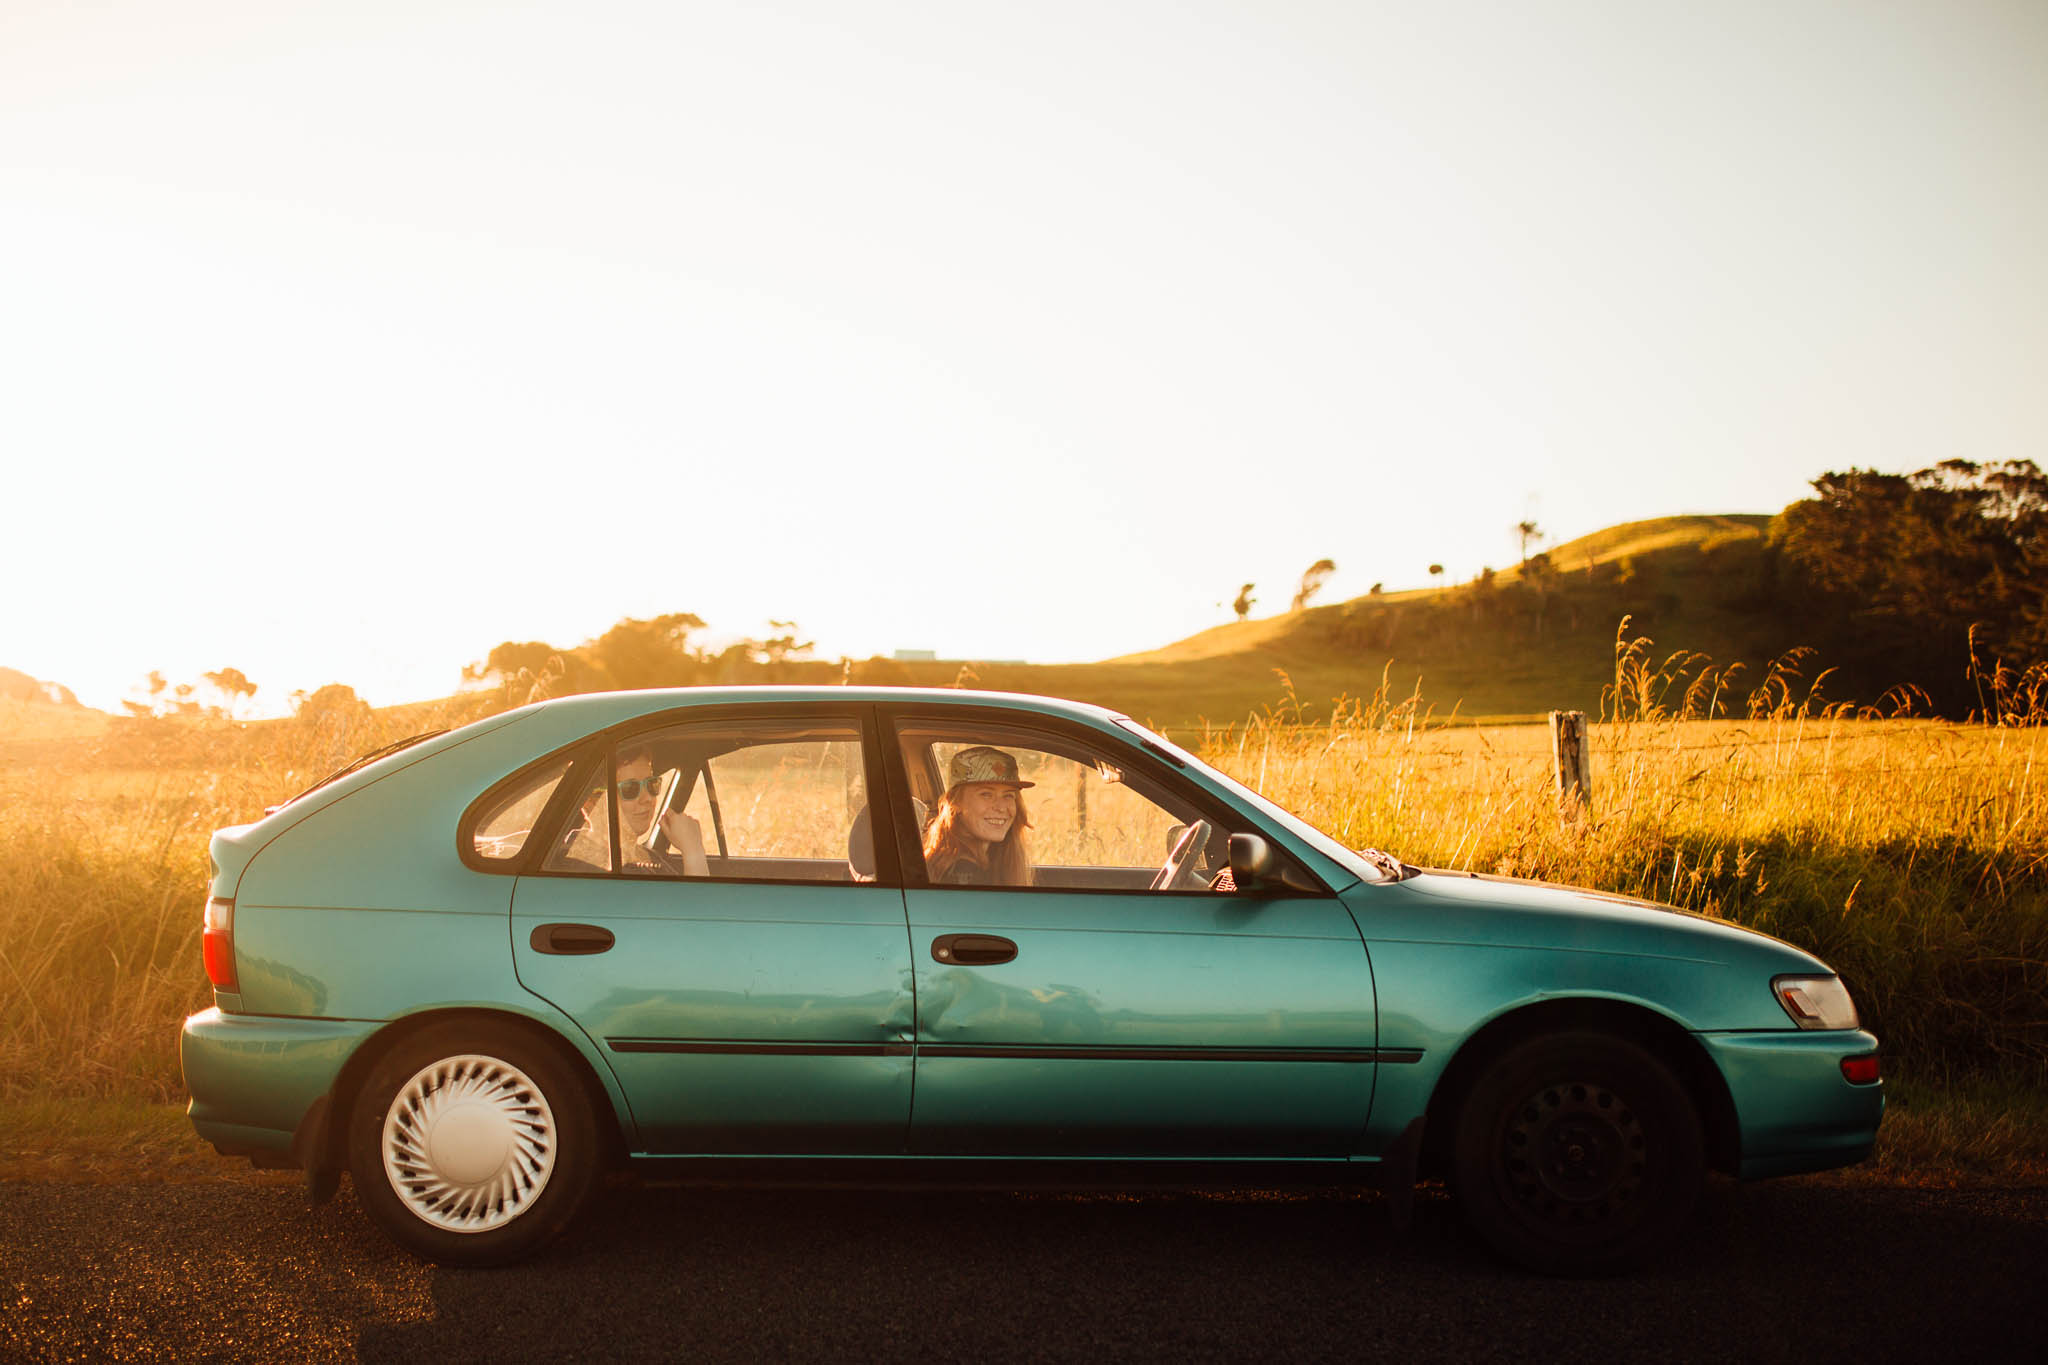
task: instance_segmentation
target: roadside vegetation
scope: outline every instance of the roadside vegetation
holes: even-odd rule
[[[1292,693],[1236,725],[1176,729],[1175,738],[1347,842],[1385,848],[1416,864],[1555,880],[1655,900],[1759,928],[1819,953],[1845,974],[1868,1023],[1884,1040],[1898,1098],[1876,1171],[1916,1179],[2048,1179],[2048,710],[2015,692],[1990,724],[1868,716],[1769,679],[1739,699],[1740,718],[1699,719],[1700,673],[1649,664],[1639,637],[1623,637],[1610,684],[1606,719],[1593,726],[1592,802],[1584,811],[1558,809],[1544,727],[1450,722],[1411,692],[1307,706]],[[139,1167],[171,1175],[196,1169],[179,1154],[182,1130],[162,1117],[184,1099],[175,1051],[180,1018],[210,1003],[198,950],[210,831],[250,820],[365,750],[513,704],[500,690],[429,706],[372,711],[341,689],[291,720],[245,723],[171,716],[121,719],[102,734],[0,742],[0,1179],[49,1172],[83,1178]]]
[[[1285,613],[1251,620],[1255,583],[1237,588],[1230,622],[1158,650],[1088,665],[816,659],[793,622],[711,651],[690,612],[623,621],[581,645],[504,641],[464,671],[476,689],[439,702],[374,711],[340,683],[295,696],[292,719],[236,723],[258,685],[231,667],[176,685],[153,673],[124,718],[86,710],[63,687],[0,668],[0,1179],[44,1135],[90,1128],[51,1119],[49,1105],[86,1105],[102,1116],[179,1102],[177,1021],[210,1001],[198,953],[210,831],[250,820],[366,750],[554,694],[629,687],[776,682],[978,686],[1091,700],[1148,721],[1349,844],[1378,846],[1412,863],[1586,886],[1742,923],[1812,950],[1841,971],[1886,1050],[1896,1103],[1875,1170],[2048,1172],[2048,661],[2048,633],[2048,477],[2030,463],[1947,462],[1912,474],[1828,473],[1780,516],[1686,516],[1631,523],[1531,554],[1541,529],[1521,523],[1521,562],[1459,584],[1311,606],[1334,562],[1311,563]],[[1559,810],[1542,712],[1555,707],[1594,715],[1590,802]]]
[[[2048,707],[2006,711],[1998,724],[1873,717],[1847,705],[1825,707],[1767,678],[1744,719],[1688,719],[1656,690],[1592,726],[1591,803],[1560,810],[1547,726],[1442,724],[1417,696],[1340,701],[1312,725],[1292,698],[1248,723],[1174,737],[1347,844],[1378,846],[1416,865],[1540,879],[1642,898],[1760,929],[1818,954],[1841,972],[1894,1067],[1925,1077],[1988,1073],[2048,1086]],[[1641,652],[1625,639],[1617,652],[1616,686],[1627,687]],[[1680,677],[1673,689],[1680,704],[1699,680]]]

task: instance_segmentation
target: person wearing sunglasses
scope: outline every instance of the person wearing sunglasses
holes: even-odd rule
[[[644,746],[628,748],[620,752],[614,771],[614,792],[619,813],[622,869],[629,873],[706,877],[710,875],[699,821],[676,808],[661,816],[659,832],[666,840],[647,838],[654,822],[664,780],[655,771],[652,752]]]

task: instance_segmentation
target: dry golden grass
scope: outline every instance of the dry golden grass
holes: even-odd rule
[[[1817,953],[1841,971],[1893,1058],[1906,1066],[2017,1070],[2048,1077],[2048,725],[1989,726],[1809,713],[1793,703],[1744,721],[1654,719],[1591,725],[1592,801],[1583,813],[1560,811],[1545,726],[1437,726],[1416,699],[1394,702],[1341,703],[1327,723],[1304,727],[1286,710],[1195,738],[1207,759],[1349,844],[1381,847],[1417,864],[1542,879],[1655,900],[1761,929]]]
[[[304,1182],[301,1172],[255,1170],[244,1159],[223,1157],[197,1140],[182,1104],[150,1103],[137,1100],[47,1095],[0,1101],[0,1183],[31,1180],[83,1184],[125,1183],[140,1180],[168,1183],[231,1181],[259,1185],[290,1185]]]
[[[177,1021],[211,1001],[200,960],[200,917],[208,884],[207,840],[217,827],[247,822],[360,753],[419,730],[466,722],[480,712],[481,703],[458,700],[431,714],[418,709],[249,724],[169,719],[119,721],[102,736],[0,743],[0,1099],[52,1094],[170,1100],[183,1094],[176,1056]]]
[[[1843,971],[1892,1062],[1924,1098],[1898,1109],[1888,1142],[1900,1167],[1935,1169],[1941,1152],[1976,1151],[1971,1169],[2040,1170],[2048,1161],[2041,1087],[2048,1068],[2048,728],[2038,723],[1989,726],[1813,714],[1788,701],[1752,720],[1675,721],[1650,704],[1643,719],[1593,726],[1593,801],[1582,819],[1561,815],[1552,791],[1547,735],[1541,727],[1438,725],[1420,702],[1377,697],[1305,726],[1291,702],[1242,724],[1191,737],[1207,758],[1349,843],[1387,848],[1412,862],[1541,878],[1656,899],[1758,927],[1817,952]],[[103,736],[0,743],[0,1102],[10,1128],[42,1102],[171,1104],[183,1098],[175,1053],[178,1020],[209,1002],[197,945],[210,830],[252,818],[358,753],[418,730],[467,721],[494,703],[458,698],[433,711],[347,715],[236,726],[185,721],[121,722]],[[1041,802],[1040,858],[1107,855],[1094,845],[1123,824],[1115,792],[1094,788],[1087,834]],[[1943,1102],[1989,1071],[1992,1098]],[[846,786],[840,772],[812,779]]]
[[[1844,1183],[1905,1183],[1936,1186],[2001,1185],[2048,1185],[2048,1091],[2010,1080],[1966,1078],[1945,1081],[1937,1078],[1896,1077],[1887,1082],[1887,1107],[1875,1150],[1867,1163],[1829,1174],[1827,1178]]]

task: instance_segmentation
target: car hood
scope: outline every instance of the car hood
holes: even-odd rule
[[[1367,940],[1445,942],[1671,958],[1719,964],[1762,966],[1776,972],[1828,971],[1816,957],[1766,934],[1703,915],[1598,891],[1497,876],[1425,869],[1400,881],[1363,885],[1347,894]]]

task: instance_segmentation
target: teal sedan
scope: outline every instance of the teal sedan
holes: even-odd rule
[[[1375,1182],[1400,1218],[1418,1180],[1441,1177],[1484,1242],[1525,1266],[1584,1274],[1633,1265],[1673,1240],[1710,1168],[1745,1179],[1849,1165],[1869,1154],[1884,1105],[1877,1047],[1836,974],[1799,948],[1725,923],[1583,890],[1423,869],[1346,847],[1125,716],[1048,698],[963,691],[842,687],[689,689],[597,694],[544,701],[372,755],[254,823],[217,832],[203,944],[215,1005],[185,1021],[180,1048],[196,1131],[222,1152],[304,1171],[317,1198],[349,1174],[363,1207],[403,1248],[444,1264],[490,1264],[529,1254],[572,1222],[605,1167],[626,1163],[670,1175],[865,1178]]]

